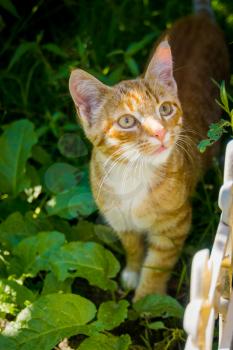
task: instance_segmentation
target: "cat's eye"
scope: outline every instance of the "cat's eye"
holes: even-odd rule
[[[136,119],[131,115],[127,114],[122,116],[118,119],[118,125],[122,128],[127,129],[131,128],[136,125]]]
[[[171,115],[173,111],[173,109],[172,104],[168,102],[165,102],[161,104],[159,108],[159,110],[160,116],[165,117],[167,117]]]

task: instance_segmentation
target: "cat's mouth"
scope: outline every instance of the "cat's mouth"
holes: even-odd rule
[[[156,154],[158,154],[163,152],[168,149],[167,148],[167,147],[163,145],[162,145],[153,152]]]

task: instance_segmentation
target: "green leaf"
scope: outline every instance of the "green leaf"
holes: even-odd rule
[[[141,41],[130,44],[127,50],[126,51],[126,55],[132,56],[133,55],[139,51],[140,51],[149,43],[155,38],[156,34],[157,33],[150,33],[146,35]]]
[[[134,58],[126,56],[125,59],[125,61],[132,75],[135,77],[139,75],[139,68],[135,60],[134,59]]]
[[[32,302],[35,300],[35,296],[29,289],[13,280],[2,279],[1,281],[0,279],[0,313],[10,314],[15,315],[17,312],[19,308],[23,308],[25,305],[25,301],[29,301]]]
[[[26,53],[31,51],[32,53],[37,48],[37,44],[34,42],[22,42],[15,51],[13,56],[8,66],[8,70],[12,69],[12,68]]]
[[[121,335],[120,337],[116,337],[111,335],[98,334],[93,336],[92,336],[83,341],[81,345],[78,348],[78,350],[128,350],[131,343],[131,340],[129,335]]]
[[[92,194],[89,187],[83,186],[80,185],[63,192],[62,192],[55,196],[51,198],[51,199],[47,204],[47,211],[49,215],[57,215],[63,218],[70,219],[77,218],[79,215],[83,217],[88,216],[97,210]]]
[[[230,113],[229,107],[227,94],[225,86],[225,82],[223,80],[220,87],[220,98],[224,106],[226,111],[228,112],[226,113]]]
[[[205,152],[207,147],[211,145],[213,143],[208,139],[204,139],[206,140],[202,140],[198,145],[199,150],[202,154],[203,153]]]
[[[14,16],[18,18],[19,16],[18,12],[17,12],[16,8],[13,4],[12,1],[8,0],[0,0],[0,6],[2,7]]]
[[[157,322],[153,322],[149,324],[148,323],[148,328],[154,330],[156,330],[167,329],[167,328],[162,321],[155,321]]]
[[[40,164],[45,165],[46,165],[52,162],[52,160],[51,156],[44,148],[39,145],[35,145],[32,149],[32,156],[33,160],[34,160]],[[38,129],[37,130],[38,132]]]
[[[94,241],[98,243],[103,243],[108,246],[113,250],[121,254],[123,254],[123,250],[117,236],[110,227],[105,225],[99,224],[94,224],[91,222],[84,220],[80,220],[75,227],[73,225],[70,233],[67,237],[69,241]]]
[[[0,224],[0,240],[4,247],[10,250],[17,245],[20,241],[37,233],[43,231],[48,230],[52,231],[53,227],[50,221],[46,218],[34,218],[33,213],[29,212],[24,216],[20,212],[15,212],[7,217],[7,219]]]
[[[58,281],[58,280],[55,275],[51,272],[49,272],[46,276],[44,280],[44,283],[43,288],[41,294],[43,295],[50,294],[58,292],[71,293],[71,287],[73,280],[74,279],[67,279],[64,281]]]
[[[60,294],[51,294],[40,298],[34,303],[20,312],[15,321],[10,323],[3,332],[4,336],[14,340],[17,347],[14,349],[27,350],[51,350],[61,339],[75,335],[79,333],[85,334],[89,326],[84,326],[95,317],[96,311],[95,305],[90,301],[80,296],[72,294]],[[0,340],[0,347],[1,345],[1,338]]]
[[[0,334],[0,349],[3,350],[16,350],[17,348],[16,349],[16,344],[14,340],[15,339],[8,339],[10,338],[3,336],[5,335]]]
[[[35,133],[33,124],[29,121],[23,119],[12,123],[6,127],[4,132],[0,138],[0,147],[1,151],[0,156],[0,192],[12,194],[15,196],[29,186],[29,181],[25,175],[26,167],[26,162],[30,155],[31,149],[33,145],[37,142],[37,138]]]
[[[91,285],[97,286],[105,290],[108,289],[112,290],[116,288],[116,283],[110,279],[115,277],[121,267],[112,253],[96,243],[90,242],[85,243],[83,242],[71,242],[62,246],[62,247],[50,257],[51,271],[57,276],[58,280],[63,281],[67,278],[71,277],[81,277],[87,279]]]
[[[36,275],[39,271],[43,270],[47,271],[49,268],[49,258],[52,253],[60,248],[65,241],[65,237],[62,233],[55,231],[50,232],[42,232],[32,237],[26,238],[19,243],[13,251],[14,257],[10,261],[9,270],[10,274],[15,274],[19,276],[23,275],[32,277]]]
[[[97,317],[97,321],[91,324],[93,328],[98,331],[111,330],[117,327],[127,318],[129,302],[125,300],[121,300],[119,303],[112,301],[108,301],[101,304],[98,311]]]
[[[58,56],[66,58],[67,56],[66,52],[63,51],[60,47],[53,43],[47,43],[49,44],[45,44],[41,47],[44,49]]]
[[[167,295],[152,294],[143,298],[136,302],[133,306],[136,311],[141,315],[149,315],[152,317],[171,317],[182,318],[183,316],[183,307],[173,298]]]
[[[55,163],[49,167],[46,172],[44,176],[44,181],[46,186],[49,190],[55,194],[58,193],[62,192],[66,190],[69,190],[77,185],[78,182],[81,178],[81,174],[76,167],[73,166],[67,163]]]

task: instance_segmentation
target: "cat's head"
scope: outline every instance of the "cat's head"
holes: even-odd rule
[[[145,73],[144,77],[133,80],[123,81],[113,87],[109,87],[105,85],[88,73],[80,69],[74,70],[71,74],[69,85],[71,95],[73,99],[86,135],[91,142],[103,152],[107,155],[112,155],[120,161],[133,160],[141,158],[154,164],[160,164],[166,161],[174,146],[182,125],[182,112],[179,100],[177,94],[177,87],[173,75],[173,68],[171,51],[168,43],[165,39],[158,46],[153,56]]]

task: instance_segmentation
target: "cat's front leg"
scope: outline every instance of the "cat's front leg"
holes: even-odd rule
[[[162,294],[166,293],[167,284],[174,266],[178,259],[185,240],[189,231],[191,220],[191,210],[188,209],[184,215],[182,220],[177,220],[176,225],[169,228],[164,232],[163,230],[159,235],[158,230],[151,229],[148,236],[148,251],[142,267],[139,284],[135,292],[134,301],[136,301],[147,295],[155,293]]]
[[[122,285],[126,289],[134,289],[137,287],[139,280],[139,276],[143,261],[144,257],[144,238],[141,234],[133,232],[122,232],[117,234],[118,235],[125,250],[126,256],[126,266],[123,270],[121,274]]]

